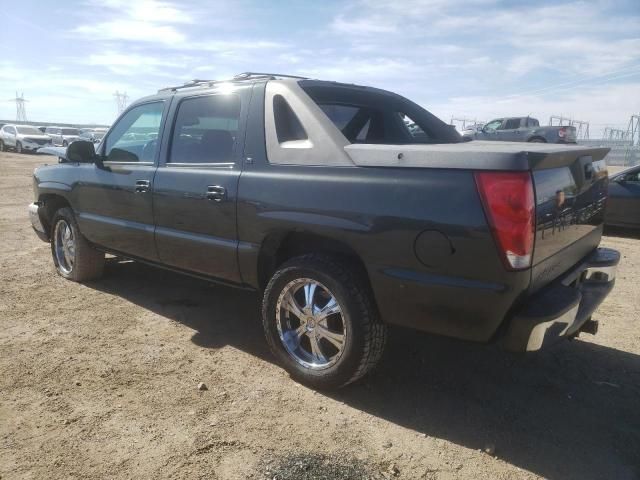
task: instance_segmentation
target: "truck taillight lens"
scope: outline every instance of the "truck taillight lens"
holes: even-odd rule
[[[475,178],[487,218],[497,244],[502,255],[506,267],[511,270],[525,269],[531,266],[534,241],[535,207],[532,180],[530,172],[476,172]]]
[[[568,131],[564,128],[560,128],[558,131],[558,135],[560,138],[564,138],[566,136],[567,132]]]

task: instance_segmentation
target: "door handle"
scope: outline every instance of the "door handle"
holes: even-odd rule
[[[223,186],[213,185],[207,187],[206,198],[213,201],[218,202],[223,201],[226,197],[226,190]]]
[[[137,180],[135,186],[135,192],[138,193],[145,193],[149,191],[150,187],[150,181],[148,180]]]

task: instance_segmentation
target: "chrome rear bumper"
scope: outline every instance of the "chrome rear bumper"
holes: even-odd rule
[[[530,298],[512,318],[503,341],[504,348],[514,351],[534,351],[565,337],[573,337],[584,328],[593,330],[595,326],[588,324],[592,314],[614,287],[617,266],[620,256],[616,249],[598,248],[588,256],[577,266]]]

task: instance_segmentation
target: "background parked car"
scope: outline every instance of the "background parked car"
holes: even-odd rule
[[[515,117],[495,119],[485,124],[481,129],[467,130],[463,133],[463,137],[467,139],[500,141],[525,142],[544,143],[576,143],[576,128],[572,126],[540,126],[539,122],[536,118],[528,117]]]
[[[609,193],[605,223],[606,225],[623,227],[640,228],[640,164],[610,176]]]
[[[74,141],[79,139],[80,132],[77,128],[67,127],[57,127],[46,127],[45,133],[51,138],[53,145],[58,146],[67,146]]]
[[[87,129],[82,129],[78,139],[94,142],[92,143],[97,144],[102,140],[107,131],[107,128],[91,128]]]
[[[50,137],[44,134],[36,127],[25,125],[18,125],[6,124],[0,130],[0,151],[4,151],[8,148],[14,149],[16,152],[21,153],[25,151],[35,152],[39,148],[43,146],[50,145],[51,141]]]

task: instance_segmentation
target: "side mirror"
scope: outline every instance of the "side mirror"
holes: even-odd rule
[[[94,143],[82,140],[78,140],[70,144],[67,148],[66,155],[67,161],[71,162],[86,163],[91,163],[96,161],[96,155]]]

